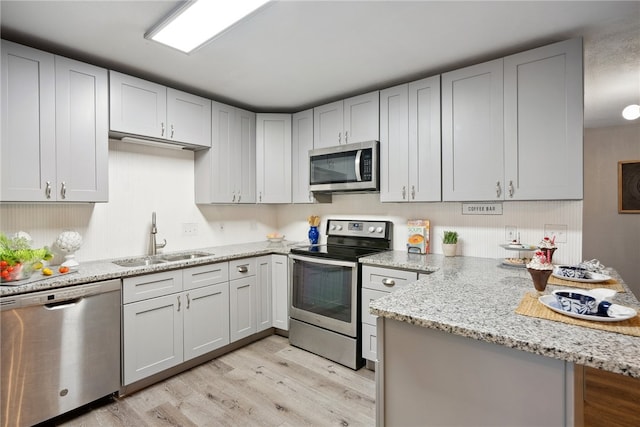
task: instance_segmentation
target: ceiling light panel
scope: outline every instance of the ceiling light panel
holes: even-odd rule
[[[192,51],[250,14],[265,4],[268,0],[197,0],[190,3],[177,14],[173,14],[155,27],[145,37],[187,53]]]

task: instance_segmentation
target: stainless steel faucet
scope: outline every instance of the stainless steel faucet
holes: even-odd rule
[[[167,244],[166,239],[163,239],[163,243],[158,244],[156,241],[157,228],[156,225],[156,213],[155,210],[152,214],[151,238],[150,251],[150,255],[156,255],[158,249],[164,248]]]

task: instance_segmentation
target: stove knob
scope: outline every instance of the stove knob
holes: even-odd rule
[[[342,225],[337,225],[336,228],[336,230],[340,231],[340,229],[341,231],[343,227],[342,226]]]
[[[371,233],[375,232],[375,228],[374,226],[370,226],[368,229],[368,232]]]
[[[383,233],[383,227],[379,226],[378,228],[377,226],[376,232],[379,233]]]
[[[332,224],[330,227],[330,230],[335,230],[336,229],[336,225]]]

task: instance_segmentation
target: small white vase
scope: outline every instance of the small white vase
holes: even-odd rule
[[[457,244],[448,244],[442,243],[443,254],[446,256],[456,256]]]

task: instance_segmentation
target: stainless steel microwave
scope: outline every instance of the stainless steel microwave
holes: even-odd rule
[[[312,150],[309,151],[310,173],[310,191],[315,192],[371,191],[379,191],[379,154],[378,141],[367,141],[363,142],[348,144]]]

